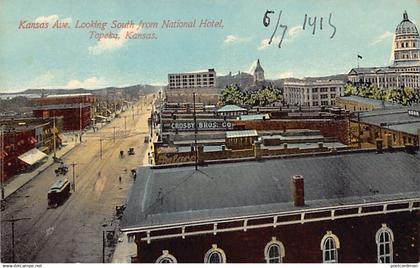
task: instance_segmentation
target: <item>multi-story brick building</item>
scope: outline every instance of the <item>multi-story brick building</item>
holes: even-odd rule
[[[37,107],[33,109],[33,115],[36,117],[42,118],[63,117],[63,127],[64,131],[69,131],[82,130],[89,125],[90,125],[92,116],[91,115],[91,104],[83,104],[70,104],[50,105]]]
[[[322,154],[316,156],[274,160],[219,163],[200,167],[196,170],[192,167],[147,167],[138,169],[139,178],[133,186],[123,218],[121,230],[127,235],[129,243],[133,243],[137,249],[132,261],[139,262],[222,263],[226,262],[239,263],[278,262],[297,263],[335,262],[362,263],[419,262],[420,172],[420,155],[399,151],[388,153],[378,153],[366,150],[361,152]]]

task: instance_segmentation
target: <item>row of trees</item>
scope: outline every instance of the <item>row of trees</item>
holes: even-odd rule
[[[266,106],[276,102],[282,100],[282,95],[280,91],[276,89],[269,87],[254,91],[250,92],[243,92],[239,87],[233,86],[227,86],[222,92],[220,97],[220,101],[222,105],[231,104],[239,105],[262,106]]]
[[[379,100],[406,105],[410,105],[414,103],[418,103],[420,100],[419,94],[416,94],[413,88],[409,87],[405,87],[400,89],[395,88],[384,90],[382,90],[377,87],[373,85],[359,87],[355,87],[349,84],[347,84],[344,89],[346,96],[353,95]]]

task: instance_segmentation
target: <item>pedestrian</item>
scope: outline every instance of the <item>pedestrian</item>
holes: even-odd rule
[[[122,179],[120,175],[119,177],[119,182],[120,184]]]

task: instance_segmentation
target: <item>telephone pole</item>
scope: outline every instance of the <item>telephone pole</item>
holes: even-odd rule
[[[115,144],[116,132],[116,128],[114,125],[113,130],[114,130],[113,133],[113,141]]]
[[[54,150],[54,160],[56,157],[56,118],[54,115],[53,120],[53,145],[54,147],[53,146]]]
[[[102,159],[102,143],[103,139],[99,139],[100,145],[100,159]]]
[[[6,220],[2,220],[2,222],[9,222],[11,223],[12,233],[11,237],[12,243],[12,263],[15,263],[15,249],[14,232],[14,226],[15,222],[23,220],[28,220],[32,218],[13,218],[12,216],[12,219]]]
[[[73,185],[73,190],[75,193],[75,166],[79,164],[74,162],[70,164],[72,167],[73,173],[72,171],[73,178],[73,182],[72,187]]]
[[[4,199],[4,183],[3,185],[4,177],[4,166],[5,160],[4,162],[5,157],[4,148],[4,125],[1,125],[1,150],[0,154],[1,160],[1,170],[0,168],[1,175],[0,179],[1,197],[1,201],[5,200]]]
[[[194,127],[194,141],[195,159],[195,170],[198,170],[198,156],[197,139],[197,129],[196,112],[196,108],[195,95],[195,91],[193,94],[193,109]]]

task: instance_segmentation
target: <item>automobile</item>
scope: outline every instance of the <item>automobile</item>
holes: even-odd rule
[[[145,137],[144,138],[144,143],[149,143],[149,137],[147,136]]]
[[[135,154],[134,149],[133,147],[130,147],[128,151],[128,155],[134,155]]]

